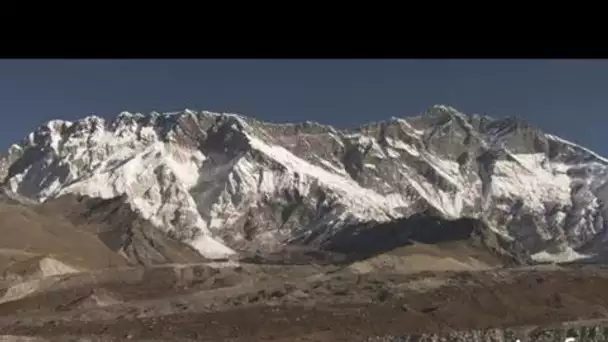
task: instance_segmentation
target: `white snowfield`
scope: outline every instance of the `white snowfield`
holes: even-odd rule
[[[564,250],[559,251],[553,253],[546,251],[539,252],[531,256],[533,260],[540,262],[569,262],[585,258],[586,256],[576,252],[570,246],[566,246]]]
[[[424,147],[435,127],[413,126],[408,119],[396,118],[381,123],[397,132],[390,136],[338,130],[333,127],[307,123],[324,131],[308,134],[324,135],[337,142],[333,160],[324,159],[314,149],[305,152],[316,154],[314,158],[305,158],[294,151],[291,145],[280,145],[273,137],[274,129],[295,124],[269,124],[242,116],[189,110],[168,114],[153,113],[149,115],[122,113],[113,121],[93,116],[73,122],[53,120],[28,135],[24,141],[11,147],[9,154],[15,168],[5,181],[9,189],[20,195],[39,201],[71,193],[103,198],[111,198],[123,195],[134,209],[160,229],[178,236],[209,258],[223,258],[236,252],[225,242],[228,235],[233,244],[246,239],[242,228],[248,214],[295,200],[284,194],[294,192],[307,199],[309,207],[324,205],[332,207],[323,216],[304,221],[297,230],[288,230],[274,220],[259,224],[256,238],[270,244],[279,244],[299,234],[307,235],[314,231],[332,232],[346,224],[373,220],[380,222],[400,217],[422,201],[449,218],[472,216],[483,218],[501,234],[513,237],[534,235],[541,242],[563,235],[574,248],[604,231],[605,204],[608,199],[606,188],[608,161],[577,145],[550,135],[543,136],[571,152],[591,157],[582,161],[570,162],[536,151],[512,153],[502,141],[511,134],[503,127],[492,134],[475,132],[469,117],[448,106],[435,106],[430,110],[446,114],[449,120],[440,126],[445,130],[458,124],[481,140],[481,145],[505,150],[507,157],[496,160],[488,179],[483,179],[476,165],[463,166],[454,158]],[[365,159],[356,178],[346,171],[357,162],[348,160],[346,152],[348,148]],[[531,250],[540,259],[564,259],[564,255],[553,256],[540,250]],[[584,256],[572,251],[566,253],[570,259]]]

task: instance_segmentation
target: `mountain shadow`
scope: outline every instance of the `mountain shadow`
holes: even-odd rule
[[[346,255],[350,261],[362,260],[398,249],[416,244],[435,245],[442,251],[453,250],[455,246],[468,248],[471,253],[495,260],[504,265],[514,265],[526,263],[526,257],[519,253],[516,245],[490,230],[485,223],[480,220],[471,218],[462,218],[450,220],[436,216],[423,214],[417,214],[409,217],[383,223],[372,222],[347,227],[322,244],[322,249],[331,252]]]

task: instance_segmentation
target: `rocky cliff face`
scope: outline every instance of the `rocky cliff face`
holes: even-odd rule
[[[476,115],[468,116],[448,106],[432,106],[422,117],[394,118],[348,130],[338,130],[318,123],[274,124],[239,115],[189,111],[147,115],[123,113],[110,122],[95,116],[72,122],[56,120],[39,127],[9,150],[5,185],[12,191],[41,202],[54,197],[73,193],[104,199],[124,196],[133,209],[163,232],[190,244],[207,257],[224,257],[242,249],[273,249],[292,242],[316,243],[326,241],[347,226],[368,222],[385,222],[423,212],[449,218],[471,217],[482,220],[494,231],[508,240],[518,240],[529,255],[539,260],[569,260],[592,254],[605,232],[607,215],[605,205],[608,161],[585,148],[545,133],[517,119],[496,119]]]
[[[197,251],[187,245],[170,238],[160,230],[155,228],[150,222],[143,219],[126,204],[123,196],[111,199],[93,199],[85,197],[70,195],[66,195],[59,198],[46,201],[43,205],[37,207],[38,212],[48,216],[55,215],[61,217],[83,231],[91,234],[96,237],[112,251],[122,256],[132,265],[143,265],[147,266],[168,263],[192,263],[205,261]]]
[[[9,163],[8,158],[6,157],[2,154],[0,154],[0,185],[6,177],[8,173]]]

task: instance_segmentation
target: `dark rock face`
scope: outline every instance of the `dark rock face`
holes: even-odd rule
[[[132,263],[138,265],[150,265],[168,263],[184,263],[201,262],[205,260],[198,252],[191,247],[165,234],[157,229],[149,222],[143,219],[126,204],[123,197],[108,200],[96,199],[79,196],[67,195],[46,203],[38,209],[43,212],[47,211],[61,214],[76,225],[94,234],[107,246],[112,250],[124,256]]]
[[[521,247],[515,242],[508,241],[493,232],[480,220],[466,218],[453,220],[447,220],[427,212],[419,214],[406,218],[384,223],[370,223],[346,227],[337,234],[322,244],[322,249],[336,253],[347,255],[352,260],[363,259],[388,252],[394,249],[416,243],[436,245],[441,245],[446,243],[461,242],[484,251],[497,258],[502,260],[504,265],[519,265],[530,261],[525,256],[517,252]]]
[[[52,253],[61,248],[54,245],[54,241],[48,241],[48,249],[42,239],[49,234],[62,243],[78,244],[99,250],[99,262],[92,260],[89,264],[97,265],[103,263],[105,259],[110,259],[109,263],[140,265],[150,265],[170,263],[187,263],[202,262],[206,260],[196,250],[159,230],[131,209],[122,197],[105,200],[72,195],[67,195],[39,204],[13,193],[2,191],[0,195],[0,210],[4,216],[0,228],[4,229],[6,234],[11,234],[14,229],[24,229],[23,236],[24,241],[5,239],[6,246],[2,248],[19,249],[19,246],[31,244],[36,247],[39,240],[40,246],[33,249],[33,253]],[[84,256],[78,255],[80,246],[75,245],[75,253],[65,249],[65,253],[69,258],[68,262],[73,258],[89,258],[88,254]],[[25,226],[17,228],[9,225],[14,225],[13,221],[24,214],[26,218]]]

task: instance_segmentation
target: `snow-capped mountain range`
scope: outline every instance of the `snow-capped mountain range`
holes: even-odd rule
[[[314,244],[329,238],[347,225],[370,221],[383,222],[425,211],[449,218],[472,217],[484,220],[491,229],[509,239],[515,239],[536,259],[576,259],[603,240],[608,218],[605,202],[608,197],[608,161],[587,149],[549,134],[514,118],[498,119],[476,115],[468,116],[451,107],[436,105],[419,117],[397,118],[367,124],[351,130],[340,130],[318,123],[275,124],[240,115],[190,111],[146,115],[123,112],[110,122],[94,115],[74,122],[55,120],[39,127],[21,142],[10,147],[7,155],[0,160],[0,176],[8,190],[40,202],[69,193],[105,198],[124,196],[135,211],[171,236],[186,242],[208,257],[223,257],[245,249],[273,249],[288,243]]]

